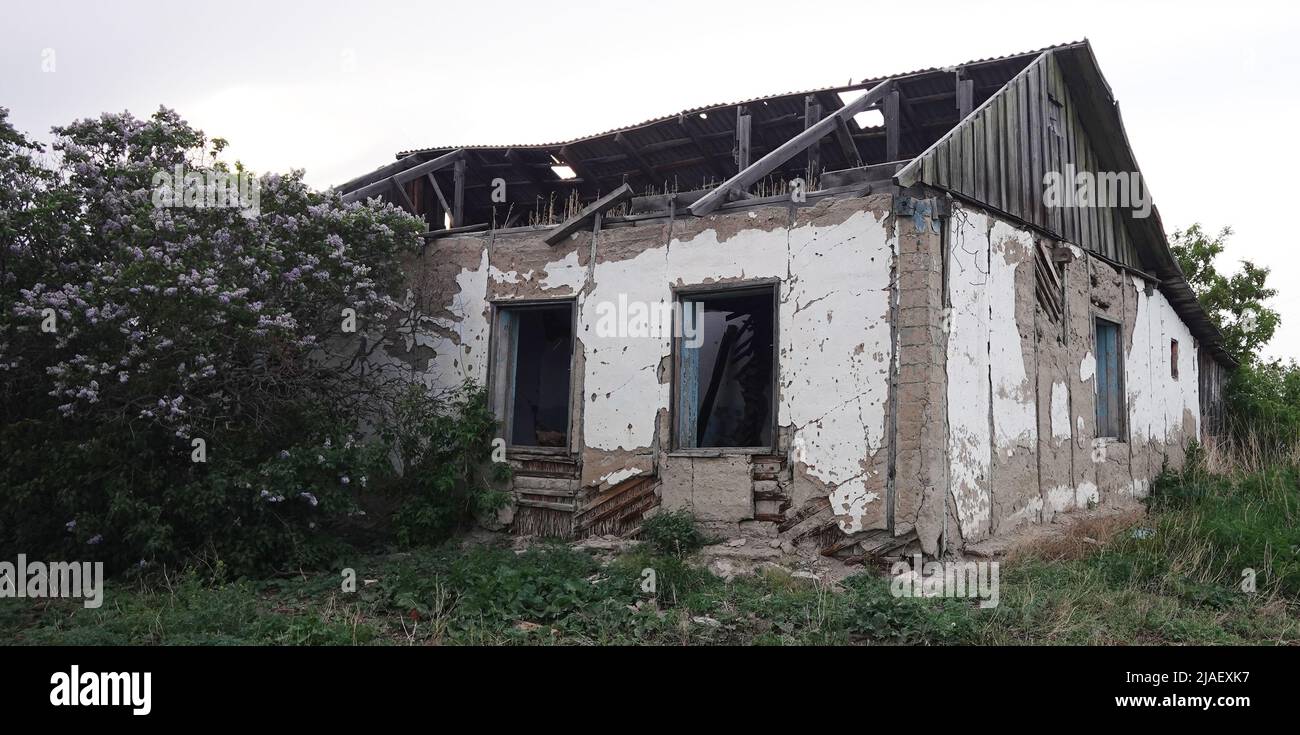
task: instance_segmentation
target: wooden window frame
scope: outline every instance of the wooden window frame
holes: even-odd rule
[[[578,388],[578,377],[576,373],[577,355],[578,306],[576,297],[549,299],[502,299],[490,301],[491,313],[491,330],[489,340],[489,357],[487,386],[489,399],[494,414],[500,422],[508,456],[530,455],[571,456],[577,452],[575,433],[574,409]],[[513,365],[505,365],[507,354],[513,355],[513,351],[502,344],[503,335],[502,312],[554,307],[569,306],[571,322],[571,337],[569,371],[569,394],[567,402],[565,447],[545,447],[513,444],[513,405],[499,392],[507,385],[513,383]]]
[[[780,278],[763,278],[730,283],[672,287],[672,294],[676,314],[682,314],[681,305],[686,301],[718,296],[724,297],[769,292],[772,298],[772,322],[773,328],[771,392],[772,409],[769,414],[771,445],[759,447],[682,447],[680,430],[682,390],[682,339],[675,328],[672,338],[672,373],[670,397],[671,401],[671,455],[701,457],[735,455],[762,455],[775,453],[779,440],[778,436],[780,373]]]
[[[1105,323],[1115,329],[1115,384],[1117,412],[1115,418],[1115,432],[1103,434],[1100,418],[1100,403],[1102,399],[1101,387],[1101,370],[1098,363],[1094,377],[1095,389],[1095,403],[1094,418],[1095,438],[1119,441],[1127,441],[1128,417],[1128,410],[1125,392],[1126,381],[1123,351],[1124,335],[1122,323],[1103,313],[1093,312],[1093,348],[1096,362],[1101,363],[1101,353],[1098,335],[1100,323]]]

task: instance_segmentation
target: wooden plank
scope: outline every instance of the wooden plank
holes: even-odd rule
[[[736,113],[736,158],[737,172],[742,171],[750,165],[752,130],[752,118],[745,106],[738,106]]]
[[[956,90],[956,102],[958,110],[959,121],[965,120],[969,116],[973,109],[974,93],[974,80],[962,79],[958,71],[958,76]]]
[[[1081,228],[1079,245],[1089,250],[1097,252],[1093,238],[1091,213],[1087,207],[1078,207],[1080,214]],[[1077,164],[1079,172],[1091,172],[1091,151],[1085,136],[1085,143],[1080,152],[1080,159]]]
[[[444,212],[450,213],[452,209],[436,179],[435,175],[431,172],[425,176],[435,194]]]
[[[997,102],[985,108],[983,115],[984,119],[984,135],[985,189],[986,201],[996,209],[1003,209],[1000,194],[1000,177],[999,173],[1000,159],[998,152],[998,140],[1001,132],[997,120]]]
[[[568,512],[574,512],[575,506],[571,503],[562,503],[556,502],[535,500],[527,498],[517,497],[515,501],[518,505]]]
[[[1020,161],[1019,175],[1021,184],[1019,191],[1022,199],[1022,219],[1028,222],[1032,221],[1033,194],[1031,190],[1036,184],[1032,180],[1031,146],[1029,136],[1029,109],[1031,102],[1027,75],[1021,79],[1018,100],[1018,104],[1020,108],[1017,118],[1018,135],[1017,133]]]
[[[697,216],[709,213],[724,202],[731,191],[744,191],[817,141],[836,127],[836,121],[842,122],[879,101],[894,87],[893,80],[887,80],[874,87],[864,95],[843,106],[829,117],[822,120],[782,144],[694,203],[690,208],[691,213]]]
[[[420,155],[413,153],[373,171],[354,178],[336,187],[338,191],[346,193],[389,178],[396,174],[420,164]]]
[[[361,201],[385,193],[394,185],[403,185],[426,174],[454,164],[459,161],[463,161],[465,152],[462,148],[426,162],[406,169],[356,190],[344,194],[342,198],[345,202]]]
[[[1019,122],[1018,117],[1020,110],[1018,102],[1020,93],[1020,85],[1014,81],[1007,93],[1004,123],[1007,149],[1005,166],[1007,191],[1004,203],[1007,212],[1023,219],[1020,169],[1021,153],[1019,145]]]
[[[415,206],[412,202],[407,193],[404,185],[399,185],[394,183],[393,188],[401,205],[409,214],[413,215],[417,214]]]
[[[464,226],[464,191],[467,162],[462,158],[455,161],[454,168],[452,218],[452,227]]]
[[[961,153],[959,141],[959,135],[950,137],[940,145],[946,150],[945,154],[948,161],[949,174],[948,177],[948,184],[951,189],[960,191],[961,182]]]
[[[525,475],[516,473],[513,478],[513,488],[517,491],[535,494],[549,494],[558,492],[567,495],[574,495],[576,491],[573,478]]]
[[[848,167],[855,168],[863,165],[862,158],[848,126],[847,120],[836,117],[834,124],[834,134]]]
[[[959,142],[961,153],[962,176],[961,181],[961,191],[969,196],[975,197],[975,175],[974,140],[973,125],[968,124],[962,126]]]
[[[886,161],[899,161],[901,138],[900,103],[899,91],[894,89],[884,98],[884,121],[886,129]]]
[[[1000,205],[1006,211],[1009,192],[1007,170],[1008,139],[1007,134],[1007,100],[1006,96],[1000,96],[997,101],[995,116],[997,123],[996,127],[997,131],[996,142],[997,146],[996,161],[997,188]]]
[[[633,192],[629,184],[624,183],[619,188],[589,205],[577,215],[549,232],[543,240],[549,245],[556,245],[564,239],[581,229],[586,221],[596,215],[604,212],[616,205],[632,198]]]
[[[988,202],[986,187],[986,180],[987,174],[986,165],[985,124],[986,116],[982,110],[972,121],[972,139],[974,167],[972,171],[973,187],[973,194],[977,201]]]
[[[821,106],[815,95],[807,95],[805,101],[804,126],[806,130],[821,119]],[[809,176],[815,178],[819,176],[822,169],[820,151],[821,153],[821,141],[819,140],[808,147],[807,156],[807,165]]]
[[[1062,144],[1062,165],[1073,167],[1075,158],[1075,112],[1067,88],[1063,90],[1062,102],[1063,128],[1064,138]],[[1064,217],[1061,234],[1065,240],[1077,243],[1078,239],[1077,229],[1078,212],[1071,208],[1067,208],[1064,213]]]
[[[1043,215],[1043,183],[1044,179],[1042,161],[1042,110],[1040,65],[1036,64],[1030,68],[1026,79],[1028,90],[1028,109],[1027,128],[1028,136],[1030,185],[1027,189],[1030,195],[1030,205],[1027,211],[1029,221],[1041,227],[1045,227],[1045,219]]]
[[[1070,161],[1077,171],[1079,167],[1079,163],[1086,148],[1086,139],[1078,113],[1077,109],[1072,105],[1073,118],[1071,122]],[[1082,245],[1084,228],[1083,219],[1083,214],[1077,207],[1071,210],[1073,222],[1073,242]]]

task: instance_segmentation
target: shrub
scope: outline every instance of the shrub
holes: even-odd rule
[[[470,382],[458,390],[438,395],[422,385],[412,386],[399,401],[394,415],[382,431],[386,442],[393,447],[401,475],[391,487],[401,503],[392,517],[397,540],[403,545],[435,543],[443,540],[476,515],[495,512],[508,501],[508,494],[494,485],[509,475],[506,462],[491,462],[492,442],[497,432],[497,422],[489,407],[485,390]]]
[[[659,553],[681,556],[689,553],[704,545],[705,538],[696,527],[694,517],[687,509],[660,513],[645,520],[641,528],[641,538]]]
[[[388,386],[358,369],[357,343],[344,329],[343,309],[354,309],[358,332],[382,326],[398,306],[388,294],[402,281],[398,255],[417,249],[423,223],[393,207],[343,203],[337,194],[312,192],[297,172],[258,178],[260,212],[251,217],[237,208],[154,206],[155,175],[181,166],[199,176],[231,172],[218,158],[225,141],[209,140],[167,109],[143,121],[123,112],[56,128],[57,166],[39,165],[40,147],[14,131],[0,108],[0,439],[0,551],[104,560],[117,569],[143,560],[169,562],[200,552],[230,557],[232,569],[290,568],[322,558],[321,524],[350,512],[358,483],[382,452],[348,442],[387,400]]]

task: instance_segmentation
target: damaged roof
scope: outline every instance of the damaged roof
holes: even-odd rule
[[[842,106],[839,94],[867,90],[886,78],[897,81],[904,101],[903,114],[907,124],[899,152],[900,160],[919,154],[960,121],[956,100],[958,77],[974,81],[974,104],[979,105],[1044,51],[1074,45],[1067,45],[868,79],[855,83],[698,107],[621,128],[566,141],[502,145],[442,145],[397,153],[397,159],[414,165],[462,148],[467,154],[466,202],[468,220],[484,221],[475,202],[491,205],[487,197],[476,198],[473,193],[488,190],[494,178],[504,178],[510,188],[522,187],[543,196],[576,189],[583,200],[591,200],[628,182],[638,194],[704,189],[723,181],[737,172],[735,141],[739,116],[749,114],[751,127],[750,160],[756,159],[805,129],[808,113],[824,116]],[[852,120],[843,135],[830,136],[819,145],[825,171],[886,162],[884,126],[862,127]],[[350,191],[382,179],[381,171],[392,172],[392,165],[340,185],[339,190]],[[560,164],[571,168],[577,177],[566,179],[551,168]],[[776,173],[800,174],[803,165],[794,164]]]
[[[969,199],[1061,240],[1070,241],[1155,281],[1196,337],[1221,364],[1236,365],[1223,347],[1222,335],[1202,309],[1169,248],[1158,211],[1142,219],[1123,214],[1063,216],[1043,209],[1041,188],[1026,183],[1046,170],[1043,160],[1013,162],[1024,169],[1018,184],[1025,193],[1023,203],[1007,196],[1007,181],[984,185],[985,174],[996,175],[991,160],[1010,151],[991,134],[1008,104],[1005,97],[1058,102],[1048,86],[1053,77],[1035,68],[1048,65],[1068,87],[1070,115],[1078,117],[1094,171],[1138,172],[1114,98],[1086,39],[1030,51],[860,80],[856,83],[702,106],[608,131],[564,141],[499,145],[444,145],[399,152],[396,161],[341,185],[338,190],[358,196],[385,191],[384,180],[396,184],[396,201],[429,218],[432,229],[443,227],[443,213],[454,209],[453,228],[469,223],[513,223],[520,209],[544,210],[562,200],[590,204],[626,185],[637,195],[710,190],[844,106],[843,93],[864,92],[888,80],[897,92],[897,129],[892,151],[886,125],[860,125],[855,115],[801,154],[783,161],[766,175],[774,181],[800,177],[825,172],[888,164],[900,168],[893,181],[902,186],[923,184]],[[951,171],[976,172],[974,182],[937,174],[949,170],[946,155],[963,141],[988,139],[988,157],[981,142],[973,159],[958,158]],[[511,191],[509,207],[493,201],[490,194],[499,180]],[[1025,95],[1025,76],[1043,78],[1038,98]],[[1030,118],[1029,124],[1057,132],[1048,121]],[[747,151],[739,142],[748,133]]]

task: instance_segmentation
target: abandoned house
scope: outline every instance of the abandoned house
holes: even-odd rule
[[[378,196],[427,220],[426,246],[409,264],[408,314],[382,337],[380,363],[434,387],[483,384],[503,425],[514,501],[508,521],[516,532],[573,536],[633,532],[651,508],[687,508],[715,535],[763,535],[841,556],[877,554],[912,544],[937,555],[1076,509],[1143,496],[1164,465],[1179,467],[1189,442],[1219,429],[1221,380],[1233,364],[1171,254],[1157,210],[1119,203],[1053,202],[1044,189],[1051,172],[1121,184],[1138,171],[1116,103],[1087,41],[873,79],[860,83],[709,106],[570,141],[536,145],[436,147],[399,153],[397,161],[339,187],[350,202]]]

